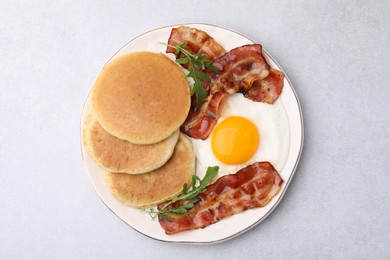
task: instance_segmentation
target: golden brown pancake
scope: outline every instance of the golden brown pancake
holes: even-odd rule
[[[174,132],[171,136],[156,144],[142,145],[133,144],[127,141],[116,138],[105,131],[97,121],[94,115],[90,114],[87,118],[83,126],[83,139],[84,145],[90,156],[94,160],[105,170],[115,172],[121,172],[131,174],[139,174],[152,171],[160,167],[168,161],[173,152],[179,136],[179,131]]]
[[[179,66],[162,54],[149,52],[132,52],[119,57],[109,63],[105,66],[96,80],[92,92],[92,102],[98,121],[107,132],[121,139],[137,144],[148,144],[155,143],[167,138],[180,127],[186,118],[190,107],[189,85],[182,70]]]
[[[191,177],[195,172],[195,156],[190,141],[182,134],[180,134],[179,140],[172,156],[168,162],[160,168],[148,173],[137,175],[132,175],[120,173],[108,173],[106,176],[106,180],[109,188],[116,199],[128,205],[135,207],[140,207],[151,206],[170,199],[179,194],[182,190],[183,184],[191,182]]]

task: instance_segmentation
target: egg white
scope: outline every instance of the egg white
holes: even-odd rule
[[[259,102],[254,102],[246,98],[240,93],[236,93],[226,98],[222,107],[221,114],[219,119],[217,125],[226,118],[232,116],[240,116],[246,118],[255,124],[260,134],[260,143],[254,155],[245,163],[233,165],[228,165],[218,160],[212,151],[211,140],[214,130],[213,130],[208,138],[204,140],[190,138],[197,159],[196,172],[198,176],[203,177],[206,171],[208,166],[214,166],[216,165],[220,167],[218,175],[221,176],[228,174],[232,174],[243,168],[256,162],[269,161],[279,173],[282,171],[288,156],[290,136],[288,119],[282,102],[279,98],[273,105]]]

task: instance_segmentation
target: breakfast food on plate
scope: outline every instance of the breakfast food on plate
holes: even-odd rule
[[[159,220],[160,224],[167,234],[172,234],[186,230],[203,228],[224,218],[241,212],[250,209],[264,206],[278,193],[281,188],[283,181],[277,172],[269,162],[258,162],[243,169],[234,174],[226,175],[220,178],[211,185],[207,186],[206,190],[198,195],[200,200],[190,209],[184,215],[172,214],[159,214]],[[180,200],[169,205],[164,209],[168,210],[186,204],[187,200]],[[165,204],[163,203],[158,205],[157,209],[162,209]]]
[[[99,166],[108,171],[115,172],[120,172],[132,174],[139,174],[149,172],[158,168],[165,164],[168,161],[172,154],[179,137],[179,131],[174,132],[171,136],[155,144],[143,145],[134,144],[111,135],[103,129],[96,119],[95,115],[91,113],[84,122],[83,129],[83,135],[84,147],[87,149],[90,156]]]
[[[96,80],[92,92],[92,104],[98,121],[104,129],[112,135],[135,144],[147,144],[156,143],[167,138],[175,132],[186,118],[190,106],[189,85],[181,68],[163,54],[148,52],[135,52],[123,55],[110,62],[105,66]]]
[[[195,156],[192,149],[191,142],[181,133],[173,154],[169,161],[161,167],[155,170],[145,174],[133,175],[121,173],[108,173],[106,177],[109,188],[116,199],[128,205],[136,207],[143,207],[153,205],[171,199],[182,191],[183,184],[191,182],[192,175],[195,174]]]
[[[230,54],[218,62],[216,59],[227,53],[222,46],[206,33],[198,29],[181,26],[180,27],[172,29],[171,34],[168,40],[168,46],[166,50],[167,53],[175,53],[177,49],[172,47],[185,43],[184,49],[201,55],[207,55],[208,59],[212,61],[215,66],[221,66],[221,63],[226,62],[226,59],[232,58],[232,60],[238,61],[238,59]],[[273,104],[280,94],[283,88],[283,84],[284,74],[278,70],[270,68],[269,74],[266,78],[259,80],[255,80],[249,90],[245,93],[245,97],[258,102],[263,102]],[[183,53],[179,51],[177,57],[183,57]],[[205,84],[208,82],[203,82],[208,89],[210,84]],[[240,65],[241,67],[240,62],[235,65]],[[267,63],[266,67],[270,67]],[[233,65],[231,69],[235,69]],[[262,56],[260,48],[260,55]],[[258,44],[261,49],[261,45]]]
[[[207,166],[220,165],[220,175],[234,173],[250,164],[263,161],[269,161],[275,168],[279,172],[283,169],[289,152],[289,143],[290,134],[288,130],[289,126],[288,119],[282,103],[277,102],[272,105],[260,102],[254,102],[246,98],[240,93],[236,93],[226,98],[220,111],[220,116],[215,127],[206,140],[190,138],[194,149],[198,163],[196,172],[201,173],[205,171]]]
[[[234,93],[240,92],[244,93],[251,89],[254,82],[265,79],[269,74],[269,66],[262,55],[262,46],[257,43],[252,45],[247,45],[236,48],[230,51],[226,54],[213,61],[213,65],[219,70],[219,74],[212,71],[206,72],[210,79],[210,83],[203,83],[208,94],[207,97],[200,107],[193,106],[184,124],[182,125],[181,130],[191,137],[205,140],[210,134],[218,119],[220,112],[220,108],[226,97]],[[251,92],[250,96],[254,96],[255,91]],[[266,89],[270,93],[276,93],[273,91]],[[263,97],[259,93],[258,97]],[[263,91],[260,87],[259,92]]]
[[[191,143],[178,129],[187,116],[190,105],[189,85],[181,68],[175,63],[162,54],[149,52],[135,52],[120,56],[107,64],[103,69],[95,82],[92,92],[92,110],[83,125],[83,140],[84,146],[89,154],[105,172],[105,180],[114,197],[125,204],[136,207],[150,206],[172,198],[181,192],[183,184],[191,182],[191,177],[195,172],[195,156],[193,152]]]
[[[206,55],[211,61],[226,53],[225,49],[217,42],[210,36],[206,33],[202,31],[195,28],[191,28],[184,26],[180,26],[180,27],[172,29],[170,36],[168,40],[168,46],[166,52],[169,53],[175,53],[176,49],[173,47],[183,42],[187,43],[186,47],[185,49],[197,54]],[[179,53],[178,56],[183,57],[183,53]]]
[[[245,93],[245,97],[246,97],[254,101],[263,102],[267,103],[272,104],[274,103],[281,93],[283,88],[283,82],[284,74],[280,71],[270,68],[269,71],[269,75],[265,78],[261,80],[256,80],[253,84],[251,88]]]
[[[153,217],[158,217],[161,226],[167,234],[206,227],[224,218],[252,208],[264,207],[278,194],[284,182],[279,173],[287,160],[289,149],[288,119],[282,103],[277,101],[283,90],[284,74],[270,66],[265,58],[260,44],[243,45],[228,51],[206,32],[184,26],[172,29],[166,49],[167,54],[147,52],[136,52],[124,54],[110,62],[103,68],[92,89],[92,111],[84,123],[83,142],[88,154],[105,172],[106,183],[114,198],[129,206],[140,208],[157,205],[157,208],[142,209]],[[175,57],[176,64],[167,57]],[[218,179],[212,183],[218,174]]]
[[[239,116],[232,116],[225,119],[218,124],[213,133],[211,141],[211,146],[214,154],[218,160],[226,164],[234,165],[246,162],[254,155],[258,148],[260,139],[259,132],[255,124],[246,118]]]
[[[180,30],[173,29],[169,41],[167,52],[172,52],[171,46],[176,44],[175,55],[179,64],[183,64],[183,56],[190,56],[185,52],[194,51],[198,53],[205,49],[213,60],[210,68],[200,66],[196,67],[206,75],[201,78],[206,95],[199,102],[196,91],[192,98],[190,113],[180,129],[189,136],[194,148],[197,160],[197,173],[204,171],[206,165],[219,165],[221,177],[195,198],[179,200],[175,199],[158,205],[158,211],[151,212],[159,217],[160,224],[167,234],[171,234],[191,229],[202,228],[218,221],[223,218],[243,211],[252,208],[265,206],[280,191],[283,181],[274,166],[279,170],[283,169],[288,153],[289,140],[288,121],[283,106],[280,102],[276,102],[282,91],[284,76],[282,72],[271,68],[262,55],[262,46],[258,44],[251,44],[235,48],[226,53],[219,51],[224,48],[216,48],[216,53],[212,54],[212,48],[204,48],[199,40],[199,35],[206,38],[199,30],[180,28]],[[178,43],[178,39],[188,39],[188,41]],[[236,174],[225,175],[236,172]]]

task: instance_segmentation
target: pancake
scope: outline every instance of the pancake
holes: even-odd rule
[[[90,113],[85,122],[83,128],[83,139],[84,145],[91,158],[99,164],[104,169],[108,171],[128,173],[129,174],[139,174],[152,171],[160,167],[168,161],[172,154],[179,137],[179,131],[174,132],[171,136],[156,144],[142,145],[133,144],[127,141],[116,138],[105,131],[97,121],[94,115]]]
[[[187,117],[190,106],[190,89],[184,73],[178,65],[162,54],[149,52],[132,52],[119,57],[109,63],[105,66],[96,80],[92,92],[92,104],[98,120],[104,129],[112,135],[136,144],[148,144],[155,143],[167,138],[177,130]]]
[[[179,140],[175,148],[173,155],[167,163],[161,167],[148,173],[137,175],[132,175],[120,173],[108,173],[106,176],[106,180],[109,188],[113,196],[118,200],[128,205],[135,207],[142,207],[151,206],[170,199],[181,193],[184,182],[190,184],[192,175],[195,174],[195,157],[191,143],[183,134],[180,134]]]

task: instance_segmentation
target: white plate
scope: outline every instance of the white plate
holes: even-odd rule
[[[217,223],[202,229],[184,232],[173,235],[166,235],[157,221],[152,221],[149,216],[137,209],[124,205],[113,198],[105,184],[103,174],[99,167],[91,160],[83,146],[82,147],[82,153],[87,174],[97,194],[108,208],[116,215],[135,230],[151,238],[162,241],[169,242],[194,243],[214,243],[224,241],[232,238],[248,230],[258,224],[266,218],[278,204],[281,200],[292,178],[298,163],[303,145],[303,121],[299,102],[291,83],[286,76],[284,82],[284,88],[280,98],[285,108],[289,122],[290,140],[289,152],[287,161],[283,169],[280,174],[284,181],[281,191],[266,207],[249,210],[222,220]],[[160,42],[167,42],[172,28],[180,25],[174,25],[153,30],[143,34],[132,40],[117,52],[110,60],[129,52],[140,51],[144,51],[165,52],[165,47]],[[254,43],[250,39],[240,34],[227,29],[212,25],[204,24],[186,24],[186,26],[197,28],[206,32],[210,35],[227,50],[243,45]],[[283,71],[273,58],[263,48],[263,54],[270,66],[279,70]],[[83,122],[91,107],[91,98],[89,93],[85,103],[82,114],[81,122]]]

